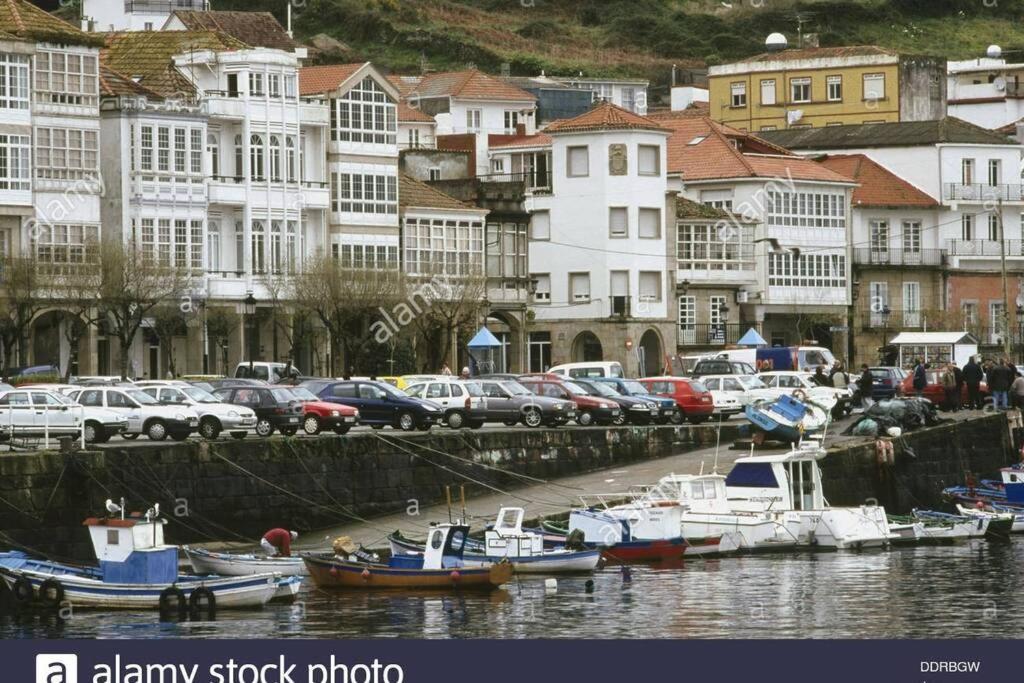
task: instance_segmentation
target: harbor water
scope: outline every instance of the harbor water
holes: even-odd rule
[[[0,638],[24,638],[610,638],[1011,638],[1024,631],[1024,594],[1019,589],[1024,547],[1024,537],[1005,544],[974,540],[956,545],[856,552],[812,552],[752,555],[692,560],[672,566],[631,565],[627,576],[618,566],[608,566],[589,576],[559,577],[557,591],[546,590],[543,577],[522,578],[491,594],[429,593],[309,590],[294,604],[272,604],[260,610],[221,611],[213,622],[159,623],[156,613],[74,611],[65,619],[43,611],[6,612],[0,616]]]

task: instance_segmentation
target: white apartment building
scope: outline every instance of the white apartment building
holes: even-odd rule
[[[648,106],[648,94],[649,80],[611,79],[575,77],[556,77],[557,80],[571,87],[590,91],[594,93],[595,101],[609,102],[626,110],[642,116],[647,114]]]
[[[83,30],[103,32],[118,31],[149,31],[158,30],[163,27],[174,11],[204,11],[209,9],[209,0],[82,0],[81,11]]]
[[[533,212],[529,245],[530,276],[537,282],[533,310],[536,316],[529,337],[531,371],[545,370],[544,365],[573,361],[612,360],[622,362],[628,373],[655,374],[664,366],[665,349],[674,345],[674,330],[665,224],[667,208],[666,143],[670,130],[604,101],[586,114],[552,124],[546,131],[551,137],[552,191],[532,194],[527,207]]]
[[[400,150],[411,149],[431,149],[436,148],[436,135],[437,123],[432,117],[419,110],[409,106],[406,102],[402,101],[398,104],[398,142]]]
[[[988,129],[997,129],[1012,125],[1024,118],[1024,63],[1012,63],[1001,57],[986,57],[969,60],[951,61],[947,64],[948,111],[949,115]]]

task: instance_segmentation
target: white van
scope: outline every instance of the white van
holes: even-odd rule
[[[624,378],[624,373],[621,364],[617,362],[583,362],[579,363],[572,363],[557,365],[550,368],[548,373],[571,377],[579,377],[583,378],[594,377],[601,377]]]
[[[301,376],[301,372],[293,365],[277,362],[244,362],[238,364],[234,374],[235,378],[259,379],[274,384],[290,377]]]

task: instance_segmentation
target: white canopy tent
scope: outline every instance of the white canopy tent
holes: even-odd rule
[[[920,359],[933,365],[954,361],[961,368],[970,358],[978,353],[978,341],[969,333],[961,331],[959,332],[904,332],[895,336],[889,343],[899,349],[899,366],[909,369],[915,360]]]

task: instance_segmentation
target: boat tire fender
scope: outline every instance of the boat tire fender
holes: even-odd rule
[[[205,612],[206,621],[213,621],[216,617],[216,598],[214,593],[209,588],[203,587],[199,587],[192,592],[189,598],[189,607],[191,619],[196,622]]]
[[[188,609],[189,603],[184,592],[176,586],[169,586],[160,593],[159,600],[159,612],[162,619],[171,618],[176,615],[179,620],[184,620],[188,615]]]
[[[20,604],[26,604],[32,601],[34,597],[34,590],[30,580],[26,577],[22,576],[17,579],[13,585],[12,591],[16,601]]]
[[[65,590],[62,584],[58,581],[54,579],[47,579],[40,584],[39,593],[39,598],[45,607],[52,608],[57,608],[61,606],[65,596]]]

